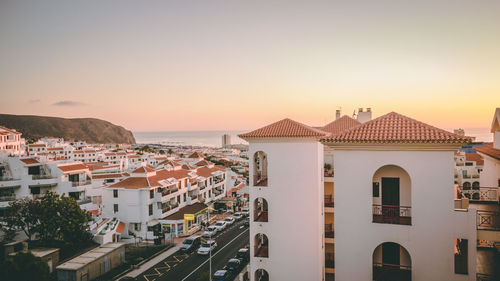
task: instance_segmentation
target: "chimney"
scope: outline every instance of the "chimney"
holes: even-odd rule
[[[340,118],[341,114],[341,110],[336,110],[336,119],[334,120],[338,120]]]
[[[359,108],[358,112],[357,119],[359,122],[364,123],[368,121],[372,120],[372,113],[371,108],[367,108],[366,111],[363,111],[363,108]]]

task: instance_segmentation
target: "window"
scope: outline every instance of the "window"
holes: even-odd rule
[[[153,215],[153,205],[151,204],[149,204],[148,208],[149,206],[148,210],[149,208],[149,214],[150,216]]]
[[[134,223],[134,227],[135,231],[140,231],[141,229],[141,223]]]
[[[114,198],[118,198],[118,190],[113,190],[113,196]]]
[[[373,182],[373,197],[379,197],[379,182]]]
[[[455,270],[455,274],[468,274],[468,240],[466,239],[457,239],[456,237],[455,242],[454,256]]]
[[[114,204],[114,213],[117,213],[118,211],[118,204]]]
[[[183,200],[185,203],[186,199],[186,193],[184,193],[183,196]]]
[[[177,198],[177,202],[179,205],[180,201],[180,195],[178,195]]]
[[[150,199],[153,199],[154,197],[154,189],[151,189],[150,192]]]

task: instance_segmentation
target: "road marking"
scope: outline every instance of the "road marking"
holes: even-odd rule
[[[222,250],[233,242],[247,231],[248,231],[248,229],[242,232],[230,241],[215,253],[213,255],[212,253],[212,258],[216,256]],[[188,278],[204,265],[208,262],[209,262],[209,259],[208,259],[200,265],[184,278],[180,281],[184,281]]]

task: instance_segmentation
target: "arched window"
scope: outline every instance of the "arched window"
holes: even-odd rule
[[[269,275],[267,271],[263,269],[257,269],[255,272],[255,281],[268,281],[269,279]]]
[[[401,167],[393,165],[385,165],[377,170],[373,177],[373,210],[373,222],[378,223],[383,223],[407,225],[411,225],[411,182],[409,174]]]
[[[257,222],[268,222],[268,205],[267,201],[263,198],[256,198],[254,201],[254,221]]]
[[[265,258],[269,257],[269,245],[267,236],[264,234],[260,233],[255,235],[254,242],[254,256],[257,257],[265,257]]]
[[[476,181],[472,183],[472,189],[475,190],[479,190],[480,188],[480,183]]]
[[[254,154],[253,161],[253,185],[256,186],[267,186],[268,184],[268,175],[267,171],[268,165],[267,160],[267,156],[264,152],[260,151],[259,151]]]
[[[385,242],[376,247],[373,253],[372,259],[373,261],[373,280],[388,280],[411,281],[411,257],[407,250],[399,244],[391,242]]]
[[[470,190],[471,188],[471,183],[469,182],[464,182],[463,185],[463,190]]]

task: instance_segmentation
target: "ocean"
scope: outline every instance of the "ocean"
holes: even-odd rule
[[[222,146],[222,137],[225,133],[231,135],[231,144],[247,144],[247,142],[239,138],[237,135],[247,131],[166,131],[162,132],[132,132],[138,144],[157,144],[179,146],[197,146],[220,147]]]
[[[247,142],[239,138],[237,135],[244,132],[248,132],[246,131],[174,131],[152,132],[132,132],[138,144],[152,144],[173,145],[178,146],[182,145],[191,146],[198,146],[221,147],[222,137],[225,134],[231,134],[231,144],[247,144]],[[492,142],[493,137],[488,128],[465,128],[465,135],[475,137],[477,141]],[[454,129],[445,129],[452,132]]]

